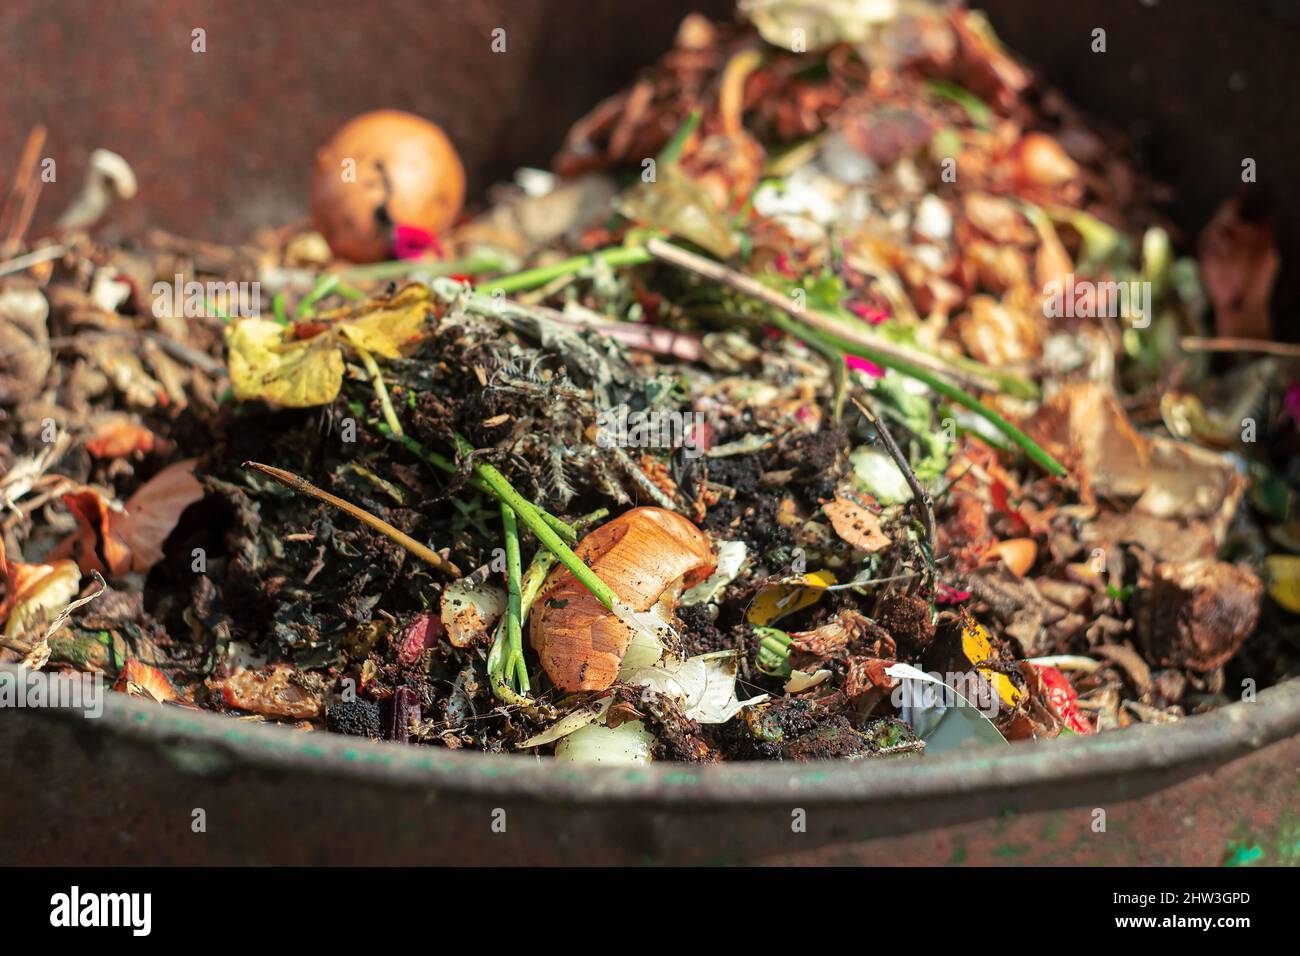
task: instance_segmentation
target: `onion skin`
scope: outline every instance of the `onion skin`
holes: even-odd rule
[[[664,509],[643,506],[628,511],[589,533],[575,548],[577,555],[633,610],[644,613],[657,603],[668,587],[680,581],[686,589],[708,578],[716,564],[708,537],[684,517]],[[603,605],[562,565],[549,574],[529,619],[530,641],[551,681],[562,691],[603,690],[613,684],[633,636],[632,630]]]
[[[310,199],[312,221],[336,256],[356,262],[380,261],[393,257],[393,230],[396,225],[415,227],[435,236],[452,225],[462,208],[465,192],[465,176],[462,163],[448,137],[437,125],[412,114],[394,110],[379,110],[355,117],[338,130],[317,154]],[[355,181],[344,181],[345,159],[355,161]]]
[[[1024,577],[1032,567],[1037,557],[1037,544],[1032,538],[1014,538],[1001,541],[994,545],[992,549],[1012,573],[1017,577]]]
[[[1037,132],[1024,135],[1013,148],[1012,157],[1018,178],[1023,182],[1030,185],[1050,188],[1062,186],[1078,178],[1079,168],[1055,139],[1046,134]]]

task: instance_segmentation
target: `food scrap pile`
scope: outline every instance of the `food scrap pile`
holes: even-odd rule
[[[888,757],[1167,722],[1241,698],[1296,673],[1300,579],[1295,362],[1250,348],[1268,335],[1268,297],[1278,265],[1269,230],[1230,199],[1196,241],[1162,218],[1168,192],[1133,167],[1121,136],[1076,111],[1003,49],[979,13],[932,3],[842,4],[751,0],[733,25],[689,17],[661,61],[574,125],[551,170],[524,169],[474,214],[460,213],[465,177],[447,137],[425,121],[390,111],[351,122],[320,155],[310,224],[293,224],[229,248],[157,233],[113,244],[92,240],[84,212],[51,238],[24,239],[35,184],[21,170],[0,224],[1,663],[103,673],[117,691],[160,703],[416,745],[541,754],[579,763]]]

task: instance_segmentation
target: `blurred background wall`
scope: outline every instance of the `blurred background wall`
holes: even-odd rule
[[[664,51],[687,11],[730,18],[730,0],[26,0],[0,2],[0,176],[12,171],[29,128],[42,121],[50,130],[44,154],[56,158],[59,178],[42,195],[36,226],[48,224],[76,193],[89,150],[102,145],[127,157],[141,180],[141,195],[115,215],[126,230],[153,224],[199,238],[236,240],[260,225],[285,223],[305,213],[305,181],[315,149],[341,121],[380,105],[406,109],[438,121],[456,141],[471,175],[471,194],[523,164],[547,165],[571,122]],[[1191,242],[1220,200],[1246,191],[1271,212],[1284,260],[1274,313],[1287,318],[1300,311],[1300,2],[1294,0],[978,0],[1006,42],[1081,105],[1130,133],[1157,173],[1177,185],[1175,213]],[[1257,159],[1260,182],[1243,188],[1239,166],[1244,155]],[[1090,51],[1092,29],[1107,30],[1107,53]],[[206,53],[191,52],[192,29],[206,30]],[[491,52],[495,28],[506,29],[507,52]],[[1288,319],[1281,334],[1300,337],[1300,326]]]
[[[50,134],[43,154],[56,158],[58,179],[42,195],[36,227],[51,222],[77,192],[89,151],[100,145],[123,155],[137,172],[142,192],[115,216],[124,228],[158,225],[199,238],[238,240],[254,228],[306,214],[306,181],[315,151],[345,119],[369,109],[394,106],[440,123],[455,141],[470,174],[470,194],[524,164],[547,166],[571,122],[668,48],[681,18],[694,9],[729,18],[730,0],[118,0],[1,0],[0,5],[0,172],[6,188],[30,127],[45,122]],[[206,53],[192,53],[192,29],[206,30]],[[506,53],[491,52],[492,30],[505,29]]]

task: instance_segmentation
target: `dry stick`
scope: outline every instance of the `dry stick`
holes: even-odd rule
[[[887,451],[899,468],[913,492],[913,501],[925,531],[928,548],[927,562],[933,570],[933,556],[935,552],[935,526],[932,499],[922,486],[884,423],[863,400],[850,396],[852,402],[875,429]]]
[[[1020,429],[971,394],[929,368],[898,356],[909,352],[891,344],[885,348],[873,341],[865,345],[861,335],[852,332],[833,320],[828,320],[837,330],[815,327],[806,321],[809,312],[800,313],[789,301],[746,276],[719,264],[659,240],[650,240],[647,245],[657,258],[756,297],[778,310],[772,321],[784,331],[824,351],[827,346],[866,358],[925,384],[942,396],[973,411],[1010,439],[1032,460],[1053,476],[1062,477],[1067,475],[1066,469]]]
[[[666,510],[680,513],[681,509],[673,499],[655,484],[626,452],[616,444],[611,443],[610,451],[614,460],[641,492],[645,494],[660,507]]]
[[[1300,358],[1300,344],[1230,337],[1202,337],[1188,336],[1180,338],[1180,346],[1188,351],[1223,352],[1246,352],[1266,354],[1288,358]]]
[[[316,499],[340,509],[391,540],[439,570],[455,577],[460,577],[462,572],[451,562],[382,519],[359,507],[319,488],[288,471],[252,461],[245,461],[243,467],[257,470],[296,492]]]
[[[31,267],[64,256],[68,247],[61,245],[44,246],[28,253],[0,263],[0,276],[22,271]]]
[[[785,295],[744,274],[658,238],[650,238],[645,244],[647,250],[656,258],[727,286],[789,315],[796,320],[815,329],[869,348],[885,356],[923,368],[971,387],[981,388],[998,387],[998,383],[988,376],[973,374],[956,368],[921,351],[890,342],[879,336],[861,331],[828,315],[809,309],[800,309]]]
[[[7,257],[17,248],[27,231],[43,186],[43,179],[36,173],[41,151],[46,139],[46,127],[39,124],[30,131],[21,156],[12,189],[0,213],[0,226],[5,230],[0,239],[0,253]]]

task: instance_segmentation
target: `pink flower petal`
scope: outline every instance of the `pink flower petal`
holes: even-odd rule
[[[862,302],[851,302],[846,306],[852,313],[872,325],[877,325],[892,318],[888,310],[870,306]]]
[[[421,258],[427,250],[432,250],[441,258],[443,254],[442,247],[435,236],[426,230],[413,226],[399,224],[394,227],[393,249],[396,258],[404,260]]]
[[[883,377],[885,373],[881,367],[875,363],[860,357],[852,355],[845,355],[845,362],[848,367],[856,371],[860,371],[872,377]]]

